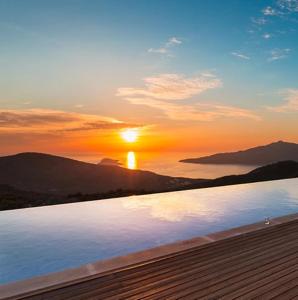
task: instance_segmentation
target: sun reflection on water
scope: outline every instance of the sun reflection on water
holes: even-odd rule
[[[131,151],[130,150],[127,154],[126,163],[126,165],[128,169],[132,169],[133,170],[137,168],[137,163],[136,156],[135,152]]]

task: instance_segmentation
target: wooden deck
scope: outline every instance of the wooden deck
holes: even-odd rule
[[[2,299],[46,299],[57,300],[68,299],[72,300],[85,299],[107,299],[111,300],[122,299],[190,299],[225,299],[229,300],[236,299],[279,299],[283,300],[290,299],[298,299],[298,215],[286,218],[276,218],[271,225],[257,224],[210,235],[204,237],[197,247],[191,242],[189,248],[184,241],[184,249],[148,260],[114,270],[102,272],[81,280],[34,291],[23,295],[8,297]]]

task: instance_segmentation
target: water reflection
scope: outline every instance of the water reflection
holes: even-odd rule
[[[132,169],[133,170],[137,168],[137,163],[136,156],[135,152],[131,151],[130,150],[127,154],[126,163],[126,165],[128,169]]]
[[[147,208],[152,218],[170,222],[178,222],[182,220],[187,217],[197,217],[208,216],[210,212],[210,208],[207,204],[202,201],[197,201],[197,199],[193,199],[184,195],[178,194],[172,193],[170,194],[166,193],[164,194],[154,195],[154,197],[145,197],[141,200],[140,197],[133,197],[125,199],[122,203],[124,207],[135,211],[139,211],[141,209]],[[211,213],[209,218],[213,217]],[[223,211],[219,210],[219,214]],[[184,196],[182,200],[181,196]]]
[[[152,219],[176,223],[181,222],[186,222],[191,219],[203,222],[222,222],[227,216],[238,218],[240,215],[242,219],[248,218],[247,223],[253,223],[257,215],[260,220],[264,220],[268,216],[272,217],[289,213],[298,208],[298,195],[297,186],[292,184],[291,180],[279,181],[277,187],[275,182],[247,184],[222,187],[217,187],[206,189],[192,190],[180,192],[165,193],[150,195],[129,197],[122,200],[122,204],[124,208],[140,213],[142,211],[148,213]]]

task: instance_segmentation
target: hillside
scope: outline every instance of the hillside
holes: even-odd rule
[[[0,157],[0,184],[8,185],[19,190],[30,191],[60,195],[65,195],[77,193],[103,193],[118,189],[135,190],[163,191],[176,189],[199,181],[198,180],[172,177],[159,175],[151,172],[135,170],[130,170],[116,166],[91,164],[62,157],[38,153],[22,153],[16,155]]]
[[[294,161],[283,161],[281,162],[275,163],[257,168],[245,174],[237,175],[231,175],[209,180],[196,184],[195,184],[190,188],[202,188],[219,186],[237,184],[257,182],[264,181],[284,179],[291,178],[298,178],[298,162]]]
[[[12,209],[48,205],[95,200],[135,195],[147,194],[157,192],[156,190],[128,189],[114,189],[108,192],[84,193],[80,192],[68,195],[59,195],[55,194],[24,191],[5,185],[0,185],[0,210]],[[194,182],[192,184],[171,186],[173,187],[167,191],[203,188],[227,185],[246,183],[262,181],[292,178],[298,177],[298,162],[292,161],[285,161],[258,168],[246,174],[225,176],[216,179],[192,181]],[[77,191],[81,188],[77,187]]]
[[[236,164],[259,165],[265,165],[280,161],[289,160],[298,161],[298,144],[280,141],[263,146],[260,146],[241,151],[225,153],[220,153],[208,156],[201,157],[197,158],[192,158],[180,160],[180,162],[187,163],[210,164]]]

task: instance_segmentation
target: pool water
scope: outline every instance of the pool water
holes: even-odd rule
[[[7,211],[0,212],[0,282],[5,283],[75,267],[98,260],[105,259],[161,245],[239,226],[279,216],[298,212],[298,179],[288,179],[275,181],[184,191],[112,199]]]

